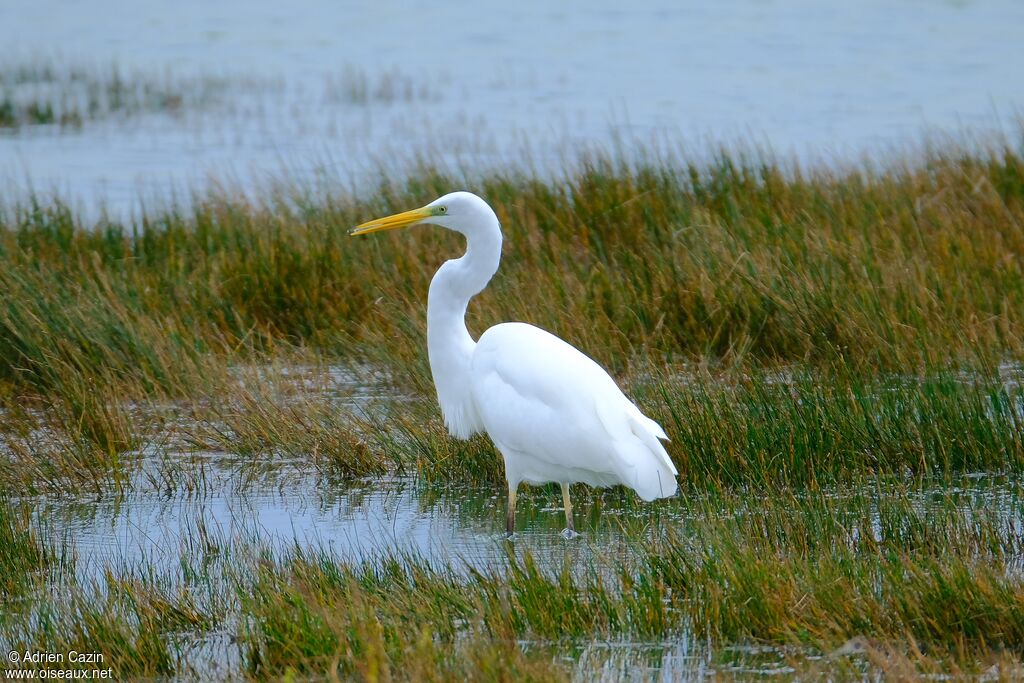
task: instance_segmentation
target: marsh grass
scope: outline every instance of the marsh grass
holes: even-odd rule
[[[764,491],[829,487],[874,475],[918,478],[970,472],[1017,472],[1024,458],[1024,402],[1018,369],[995,376],[973,375],[943,371],[920,377],[895,376],[867,377],[843,367],[792,368],[785,373],[764,369],[739,372],[646,372],[623,383],[645,411],[665,427],[671,439],[667,449],[678,467],[683,487],[697,490],[753,487]],[[501,489],[504,478],[502,458],[484,436],[460,442],[449,438],[433,400],[384,405],[372,415],[363,431],[371,447],[401,472],[415,473],[427,481],[478,481]]]
[[[0,500],[0,571],[0,596],[5,604],[11,604],[14,598],[38,583],[43,573],[49,569],[58,559],[52,548],[48,547],[40,537],[38,530],[30,525],[30,510],[23,505],[15,505],[6,499]]]
[[[928,655],[915,647],[903,648],[891,643],[855,639],[837,653],[814,660],[790,656],[784,660],[796,679],[805,680],[825,678],[854,680],[876,676],[888,680],[918,680],[924,678],[979,679],[1002,681],[1017,681],[1024,673],[1024,666],[1019,655],[1007,650],[993,651],[975,659]]]
[[[328,104],[338,104],[365,105],[374,103],[387,104],[401,103],[406,104],[418,101],[438,101],[441,97],[441,93],[433,89],[432,82],[407,75],[396,69],[392,69],[375,76],[371,76],[359,69],[348,67],[337,73],[329,74],[326,79],[325,99]]]
[[[322,473],[331,477],[352,478],[384,473],[395,468],[383,454],[373,449],[364,431],[368,424],[352,404],[345,404],[309,389],[304,382],[281,380],[285,369],[278,365],[271,368],[249,369],[236,375],[231,382],[217,386],[215,395],[194,409],[188,440],[202,448],[218,450],[239,456],[256,464],[262,462],[271,466],[283,459],[310,463]]]
[[[529,175],[486,176],[471,185],[495,206],[507,236],[503,268],[490,287],[471,305],[470,327],[477,332],[496,321],[524,319],[548,328],[619,371],[638,359],[776,363],[842,359],[851,365],[902,371],[958,364],[987,367],[1020,352],[1024,287],[1019,254],[1024,253],[1024,163],[1011,147],[986,153],[933,155],[918,163],[878,170],[809,171],[724,156],[702,168],[671,159],[645,164],[598,156],[583,160],[574,174],[555,184]],[[462,248],[452,236],[426,228],[374,239],[348,239],[346,229],[366,217],[419,205],[467,181],[440,169],[425,169],[406,185],[385,185],[361,200],[346,196],[272,198],[263,206],[230,197],[201,198],[194,207],[147,215],[130,227],[108,221],[84,227],[63,207],[51,204],[8,209],[0,233],[4,270],[23,278],[33,270],[82,288],[99,279],[110,288],[104,302],[134,305],[156,319],[172,315],[166,330],[202,340],[211,335],[266,345],[285,339],[385,362],[418,390],[429,381],[422,344],[426,285],[437,266]]]
[[[637,537],[637,554],[624,563],[584,571],[542,569],[528,552],[511,554],[505,567],[466,573],[455,566],[435,566],[411,556],[386,556],[358,565],[340,564],[328,555],[297,552],[258,570],[258,590],[244,592],[254,620],[249,665],[261,673],[281,672],[301,660],[311,667],[305,673],[355,675],[357,662],[384,657],[380,669],[402,665],[416,639],[411,635],[428,632],[436,642],[457,644],[461,635],[541,644],[532,655],[582,642],[631,638],[643,641],[678,638],[684,633],[716,642],[758,642],[805,647],[831,654],[856,638],[882,662],[881,653],[912,668],[948,658],[970,667],[974,654],[982,661],[999,660],[1002,652],[1018,663],[1024,615],[1024,594],[1005,562],[1020,555],[1020,540],[990,511],[950,496],[923,511],[898,494],[877,510],[863,498],[838,504],[820,497],[753,504],[741,497],[711,497],[696,505],[696,520],[684,529],[668,531],[654,540]]]
[[[805,170],[724,153],[700,168],[671,157],[628,162],[602,155],[585,156],[562,182],[545,182],[525,172],[477,178],[471,185],[494,205],[507,235],[503,269],[470,309],[471,332],[501,320],[528,319],[577,344],[641,395],[646,409],[669,426],[674,456],[689,480],[722,484],[811,485],[862,473],[926,473],[1019,467],[1022,448],[1019,384],[999,384],[997,368],[1021,356],[1024,161],[1010,145],[983,152],[933,152],[915,162],[875,169]],[[48,425],[63,438],[68,463],[92,462],[96,471],[116,472],[119,454],[136,449],[142,437],[125,402],[215,396],[232,365],[267,362],[302,347],[330,362],[367,362],[386,371],[398,393],[428,401],[433,394],[424,344],[424,294],[435,267],[462,248],[454,237],[428,228],[376,239],[348,239],[346,229],[361,219],[421,204],[464,181],[441,168],[424,168],[404,185],[387,183],[362,197],[273,194],[264,204],[216,194],[123,224],[108,220],[85,226],[61,203],[36,201],[0,213],[0,283],[7,295],[0,311],[0,376],[11,403],[30,398],[46,407]],[[211,442],[253,455],[316,453],[315,462],[349,476],[399,468],[436,480],[454,476],[497,481],[501,463],[483,439],[459,445],[443,434],[433,408],[411,404],[359,426],[321,400],[283,406],[263,389],[226,390],[212,416]]]
[[[880,170],[807,171],[724,156],[700,169],[672,159],[637,164],[599,156],[586,158],[565,181],[551,184],[529,174],[482,177],[472,187],[495,205],[507,235],[504,266],[492,286],[472,303],[469,324],[474,332],[502,319],[527,319],[575,343],[617,373],[656,358],[655,366],[693,360],[737,366],[840,362],[869,374],[955,367],[989,368],[1020,354],[1024,239],[1024,163],[1007,147],[985,154],[933,155],[922,162]],[[58,202],[8,207],[0,219],[0,256],[8,298],[3,324],[1,377],[36,388],[54,386],[62,375],[102,368],[138,381],[144,390],[186,389],[194,356],[240,347],[272,352],[276,344],[300,344],[376,363],[414,394],[431,394],[423,344],[425,291],[439,261],[459,253],[459,242],[438,230],[422,229],[375,240],[349,240],[346,228],[360,219],[420,204],[466,181],[437,168],[425,169],[405,186],[385,184],[363,201],[346,196],[274,196],[263,205],[227,196],[200,198],[194,206],[144,215],[130,226],[109,220],[86,226]],[[51,367],[50,357],[67,361],[72,368]]]
[[[172,673],[178,663],[173,646],[165,636],[169,616],[175,620],[174,625],[177,629],[191,617],[186,596],[178,596],[174,605],[153,602],[154,586],[132,587],[110,577],[109,592],[72,585],[61,602],[41,599],[32,620],[8,626],[4,641],[8,646],[21,652],[102,652],[103,661],[57,662],[24,662],[19,667],[25,669],[113,669],[114,678],[151,678]]]
[[[3,622],[0,644],[20,652],[57,652],[65,654],[64,662],[21,662],[16,669],[112,670],[112,679],[147,679],[174,674],[193,678],[200,676],[207,661],[191,657],[193,645],[224,627],[226,617],[235,604],[231,599],[226,569],[232,559],[220,538],[209,532],[201,522],[181,540],[180,557],[171,570],[160,568],[148,559],[126,561],[115,559],[105,563],[94,563],[61,573],[58,580],[27,595],[17,617]],[[69,661],[69,652],[101,653],[102,661]]]
[[[371,601],[383,623],[391,612],[439,621],[446,626],[474,621],[493,636],[561,643],[626,636],[643,639],[671,637],[685,630],[725,643],[745,639],[776,643],[808,645],[828,653],[856,635],[868,635],[878,642],[908,642],[933,653],[977,652],[979,648],[1014,648],[1019,643],[1023,603],[1018,581],[1005,572],[1003,548],[985,537],[991,534],[1019,547],[989,520],[977,523],[942,505],[931,519],[902,503],[881,512],[884,530],[877,537],[854,516],[854,524],[818,524],[836,511],[814,502],[797,505],[799,513],[769,503],[765,512],[743,506],[741,516],[703,515],[692,536],[671,534],[642,546],[641,554],[615,574],[595,573],[580,578],[567,571],[551,574],[539,568],[530,555],[511,557],[507,568],[495,575],[474,573],[468,581],[447,568],[431,568],[408,558],[391,558],[338,573],[335,564],[323,558],[296,557],[286,567],[298,585],[315,585],[300,598],[282,599],[266,617],[280,620],[287,611],[329,605],[333,612],[356,601]],[[951,532],[963,543],[955,560],[945,556],[944,533]],[[971,530],[976,523],[982,530],[975,538]],[[444,634],[446,629],[435,625],[433,633]]]
[[[227,79],[208,77],[179,77],[166,73],[157,75],[125,70],[117,66],[81,66],[41,60],[30,62],[0,65],[0,129],[19,129],[27,126],[50,125],[73,129],[81,127],[84,123],[116,116],[125,118],[147,113],[179,114],[185,109],[207,106],[218,99],[231,84]]]
[[[333,564],[326,558],[300,556],[281,569],[267,564],[257,573],[255,586],[242,594],[244,608],[251,614],[253,627],[246,635],[249,671],[257,677],[291,676],[339,676],[361,680],[527,680],[561,680],[558,667],[545,657],[527,657],[510,636],[496,638],[479,630],[461,630],[456,623],[470,618],[469,605],[454,585],[446,585],[425,573],[422,587],[431,593],[427,603],[408,594],[418,577],[405,575],[399,558],[385,559],[380,577],[364,576]],[[389,593],[385,596],[364,586],[364,581]],[[394,579],[394,591],[387,592]]]
[[[505,480],[501,457],[484,435],[477,435],[467,441],[455,440],[448,435],[436,404],[428,399],[380,406],[364,423],[364,431],[374,451],[381,454],[391,464],[391,468],[401,473],[414,474],[429,483],[452,481],[478,482],[498,485]]]
[[[643,406],[665,426],[673,440],[669,449],[685,482],[708,482],[716,486],[815,487],[856,479],[864,473],[915,477],[977,471],[1019,471],[1024,457],[1024,403],[1018,369],[1013,380],[980,374],[968,376],[947,371],[928,373],[921,377],[892,376],[865,377],[844,367],[828,369],[797,367],[784,374],[761,371],[664,379],[634,388]]]
[[[1019,369],[1008,365],[998,374],[933,371],[921,376],[867,376],[846,366],[709,372],[649,371],[624,378],[623,385],[647,413],[664,425],[672,439],[667,449],[679,469],[684,490],[750,488],[767,492],[855,483],[868,476],[920,478],[953,476],[967,472],[1017,472],[1024,457],[1024,408]],[[5,481],[30,489],[101,490],[128,484],[141,450],[166,447],[175,452],[218,451],[232,456],[250,476],[285,466],[311,467],[330,477],[350,478],[388,473],[413,474],[425,482],[472,481],[503,491],[503,462],[484,435],[462,442],[449,437],[432,398],[392,396],[360,398],[329,396],[287,377],[285,362],[265,366],[225,368],[194,381],[191,399],[160,408],[138,384],[90,375],[94,383],[68,395],[66,381],[58,395],[39,402],[38,410],[27,410],[14,402],[4,417]],[[134,386],[133,400],[120,393]]]

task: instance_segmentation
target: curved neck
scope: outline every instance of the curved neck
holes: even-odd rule
[[[497,270],[500,260],[502,236],[496,217],[475,226],[473,231],[466,233],[467,249],[463,257],[445,262],[432,279],[429,290],[427,315],[428,351],[432,374],[446,425],[453,435],[465,438],[479,430],[479,421],[472,403],[469,378],[470,364],[475,344],[465,325],[465,314],[470,299],[484,288]]]

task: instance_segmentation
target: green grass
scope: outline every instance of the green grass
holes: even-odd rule
[[[565,645],[597,639],[665,640],[685,633],[717,643],[750,640],[832,651],[857,635],[877,643],[905,642],[933,656],[1008,650],[1019,655],[1024,636],[1024,591],[1006,563],[1021,552],[1021,540],[986,507],[946,497],[924,512],[898,493],[876,509],[861,495],[841,503],[818,497],[753,503],[741,497],[706,498],[692,505],[694,520],[684,527],[664,528],[655,540],[636,540],[636,554],[622,564],[579,571],[542,569],[530,555],[511,555],[506,566],[465,574],[455,566],[435,566],[413,557],[388,556],[359,565],[340,564],[328,555],[299,552],[257,573],[260,586],[246,604],[255,617],[251,667],[279,671],[295,661],[304,661],[318,673],[333,665],[348,674],[374,639],[392,665],[400,665],[414,634],[426,631],[442,642],[457,642],[460,632],[485,633],[498,642],[510,639]],[[367,617],[374,628],[354,625]]]
[[[0,501],[0,583],[0,596],[7,605],[37,584],[42,575],[57,563],[58,559],[52,547],[48,547],[40,537],[38,530],[33,528],[29,523],[30,513],[27,507],[12,505],[6,498]]]
[[[189,440],[195,445],[236,455],[254,464],[263,464],[272,469],[279,459],[291,459],[312,463],[320,473],[336,478],[349,478],[383,474],[395,468],[394,463],[371,445],[371,438],[365,431],[369,425],[344,407],[307,385],[305,381],[320,382],[324,371],[315,367],[306,372],[299,372],[297,380],[288,381],[296,373],[297,365],[293,363],[239,371],[237,382],[220,384],[204,405],[196,405],[193,409]]]
[[[756,372],[741,379],[703,376],[685,385],[667,381],[638,392],[645,407],[662,422],[675,441],[671,451],[685,481],[710,481],[720,486],[813,487],[834,485],[866,474],[922,476],[982,471],[1020,471],[1024,456],[1024,398],[1020,390],[1020,371],[1015,371],[1012,383],[998,377],[937,372],[920,377],[866,377],[800,368],[785,379]]]
[[[720,489],[752,487],[765,490],[831,486],[873,475],[924,477],[970,472],[1019,472],[1024,464],[1024,396],[1021,392],[1021,369],[1004,369],[1003,376],[967,375],[946,370],[919,377],[867,377],[850,371],[847,367],[794,368],[782,376],[775,370],[694,374],[648,373],[625,384],[647,414],[662,424],[672,440],[667,449],[678,467],[683,487]],[[447,436],[434,403],[428,399],[421,403],[384,406],[380,416],[363,429],[374,451],[391,460],[400,471],[413,473],[429,481],[485,481],[498,488],[504,476],[500,458],[483,436],[463,443]]]
[[[1019,255],[1024,249],[1024,162],[1012,148],[982,154],[935,155],[918,164],[878,171],[798,171],[726,157],[699,169],[673,159],[641,166],[600,157],[587,160],[565,181],[544,182],[530,175],[487,176],[469,183],[495,206],[508,238],[501,272],[471,308],[470,325],[476,332],[498,320],[527,319],[554,331],[620,371],[639,359],[777,363],[843,359],[856,365],[911,371],[927,365],[991,364],[1020,351],[1024,286]],[[197,207],[147,215],[131,226],[108,221],[83,227],[66,208],[49,203],[10,209],[0,228],[0,257],[10,278],[55,278],[72,290],[104,283],[119,308],[127,304],[188,341],[210,338],[248,344],[301,343],[386,363],[421,386],[427,379],[422,341],[426,284],[439,264],[462,249],[453,236],[425,228],[375,239],[349,240],[346,229],[366,217],[421,204],[467,181],[438,169],[425,169],[405,185],[386,185],[364,196],[278,197],[261,206],[225,197],[200,200]]]

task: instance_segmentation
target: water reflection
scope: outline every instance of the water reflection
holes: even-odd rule
[[[556,487],[521,489],[518,531],[511,547],[503,533],[505,500],[503,489],[480,486],[429,486],[401,477],[338,483],[295,467],[282,466],[274,475],[240,483],[237,473],[212,466],[202,491],[172,491],[146,486],[141,476],[134,489],[122,496],[68,498],[63,495],[42,496],[35,504],[37,522],[72,540],[79,558],[79,572],[88,576],[108,565],[154,563],[159,570],[173,569],[180,561],[183,547],[230,546],[238,540],[252,541],[282,552],[294,547],[323,547],[344,561],[353,563],[387,554],[408,553],[437,564],[491,571],[506,566],[507,552],[531,553],[543,570],[557,573],[567,566],[576,572],[613,572],[633,558],[638,544],[669,534],[685,538],[711,519],[751,516],[769,533],[786,533],[781,524],[773,531],[773,514],[816,514],[798,506],[790,513],[776,502],[763,522],[758,497],[718,507],[714,498],[681,497],[645,504],[624,490],[593,491],[580,486],[576,492],[579,538],[567,542],[560,535],[564,522]],[[883,491],[857,489],[830,494],[838,500],[821,523],[836,524],[844,543],[857,544],[865,532],[876,540],[913,538],[913,528],[903,526],[904,495],[923,516],[954,513],[974,524],[997,530],[1011,556],[1024,537],[1024,502],[1014,482],[988,475],[966,480],[971,486],[904,491],[891,501]]]

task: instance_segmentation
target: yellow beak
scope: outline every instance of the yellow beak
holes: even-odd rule
[[[350,236],[362,235],[380,231],[391,230],[410,226],[432,216],[433,212],[428,207],[424,207],[365,222],[351,229]]]

